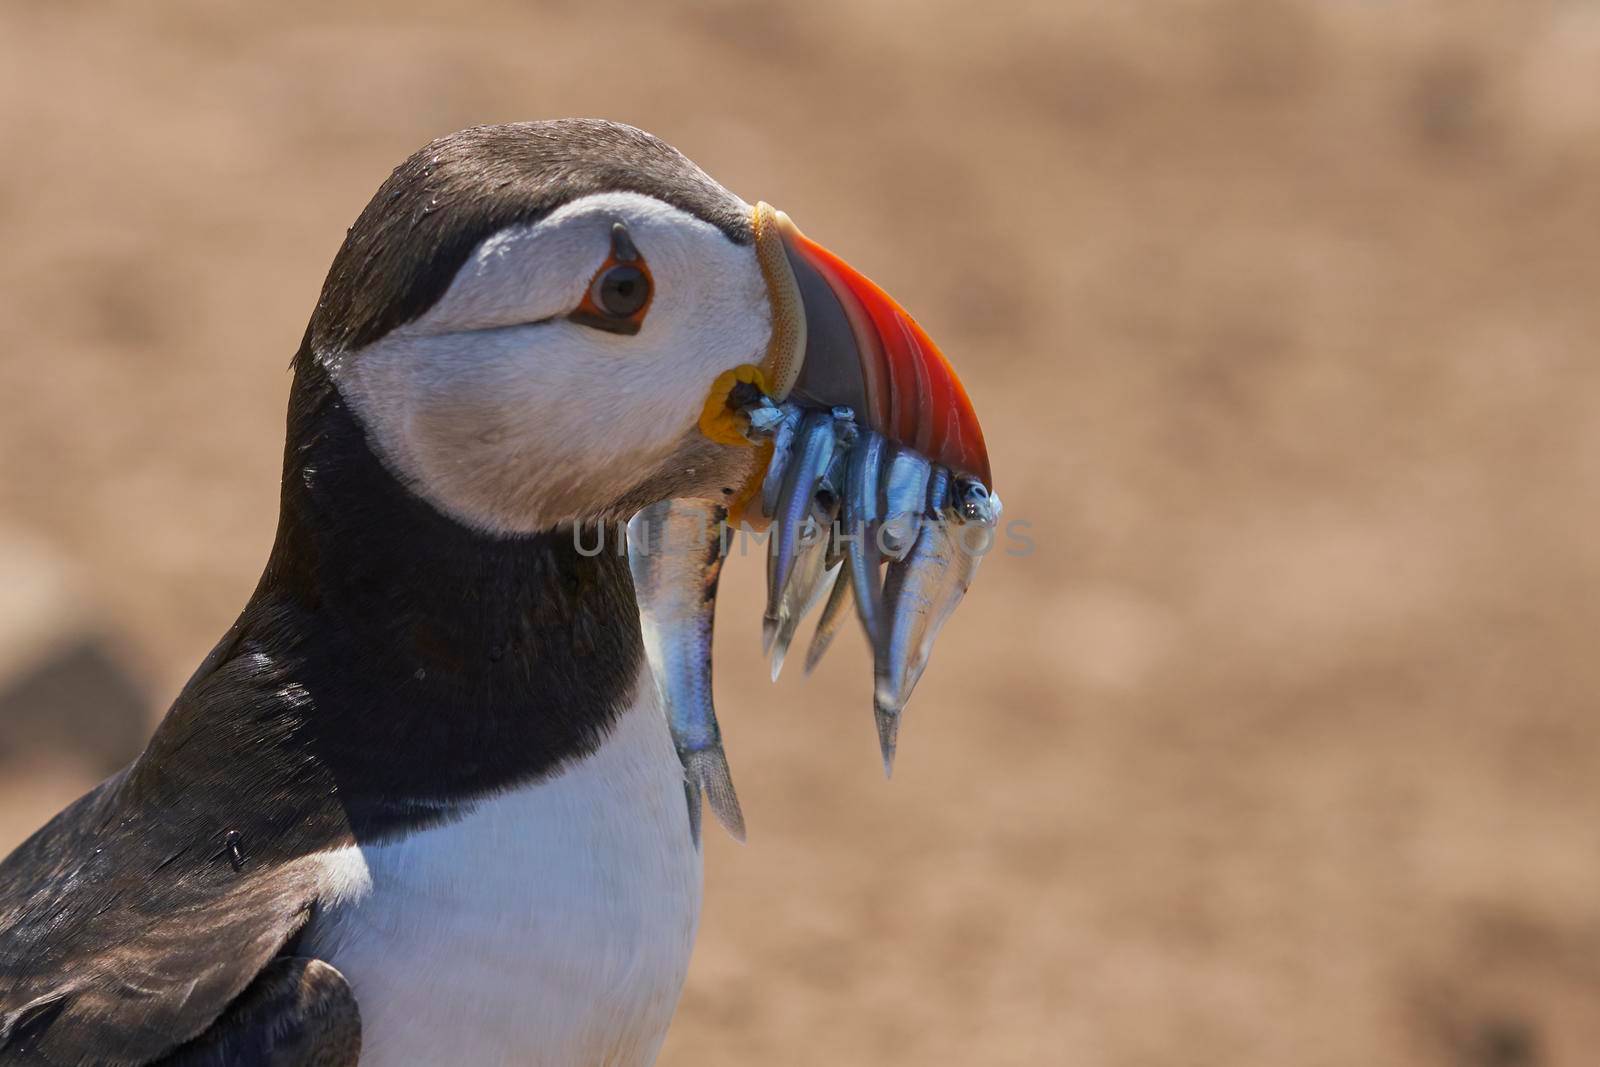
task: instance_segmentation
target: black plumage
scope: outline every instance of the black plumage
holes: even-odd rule
[[[321,960],[282,955],[267,965],[245,993],[228,1006],[222,1018],[200,1038],[185,1044],[161,1061],[161,1067],[356,1067],[361,1049],[360,1011],[354,995],[338,970]]]

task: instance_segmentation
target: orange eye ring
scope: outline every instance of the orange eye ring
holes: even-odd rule
[[[593,276],[579,306],[567,316],[570,320],[586,326],[618,334],[633,335],[638,333],[653,300],[654,284],[647,264],[634,244],[624,224],[618,221],[613,225],[611,253]]]

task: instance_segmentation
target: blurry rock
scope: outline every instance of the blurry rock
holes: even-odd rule
[[[18,762],[54,752],[70,755],[98,775],[110,774],[130,760],[141,750],[146,734],[147,703],[143,692],[119,665],[103,640],[85,634],[18,676],[0,682],[0,764]]]
[[[149,703],[142,686],[123,665],[111,639],[60,555],[11,529],[0,526],[0,767],[28,766],[42,762],[74,765],[99,778],[116,770],[140,752],[147,733]]]

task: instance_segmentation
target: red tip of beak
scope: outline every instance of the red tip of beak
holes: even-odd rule
[[[857,413],[871,428],[953,470],[975,476],[993,489],[987,450],[972,402],[947,359],[914,319],[883,290],[844,261],[788,224],[782,234],[807,304],[807,318],[812,324],[799,384],[803,388],[825,370],[812,366],[813,360],[826,361],[831,353],[817,351],[832,332],[815,320],[829,313],[812,308],[818,296],[803,276],[806,267],[815,272],[837,300],[854,341],[865,410]],[[850,402],[818,394],[817,399],[832,403]],[[806,391],[822,394],[819,382]]]

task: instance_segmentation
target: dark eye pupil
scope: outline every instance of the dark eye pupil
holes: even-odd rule
[[[608,314],[621,318],[632,316],[645,306],[650,296],[650,279],[637,267],[624,264],[611,268],[598,281],[595,294],[596,303]]]

